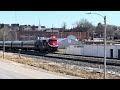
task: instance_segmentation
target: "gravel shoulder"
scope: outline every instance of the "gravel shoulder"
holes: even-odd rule
[[[18,55],[13,53],[5,53],[5,58],[8,62],[11,61],[12,61],[13,64],[16,64],[21,63],[19,65],[22,65],[22,67],[25,67],[38,70],[45,70],[46,72],[53,73],[58,75],[58,74],[63,76],[67,76],[73,79],[75,78],[79,79],[77,78],[84,79],[103,79],[103,71],[100,71],[104,69],[101,69],[101,65],[100,68],[92,68],[93,65],[87,63],[79,62],[75,62],[64,60],[56,60],[48,58],[38,57],[40,58],[35,58],[31,57],[33,58],[26,56],[26,57],[21,55],[21,60]],[[107,78],[110,79],[120,79],[120,76],[116,76],[115,74],[107,73]],[[2,58],[2,52],[0,55],[0,58]],[[94,65],[97,67],[99,67],[99,65]],[[15,63],[16,61],[17,63]]]

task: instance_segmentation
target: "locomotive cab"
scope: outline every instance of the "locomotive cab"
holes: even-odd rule
[[[47,41],[45,40],[37,40],[35,44],[35,46],[36,50],[43,51],[47,49]]]
[[[57,51],[58,47],[58,42],[56,38],[52,37],[53,38],[46,39],[42,39],[36,40],[35,46],[35,50],[38,51],[42,51],[53,52]]]
[[[58,42],[56,38],[54,37],[53,37],[49,39],[48,42],[49,48],[50,46],[49,50],[52,52],[58,51]]]
[[[50,38],[48,41],[49,46],[54,47],[58,46],[58,42],[56,38]]]

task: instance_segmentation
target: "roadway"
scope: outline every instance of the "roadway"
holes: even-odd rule
[[[25,67],[24,66],[23,64],[19,64],[14,62],[9,61],[7,62],[3,60],[0,60],[0,79],[74,79],[77,77],[67,76],[69,75],[64,75],[64,76],[60,74],[50,72],[40,69],[42,70],[36,70]]]

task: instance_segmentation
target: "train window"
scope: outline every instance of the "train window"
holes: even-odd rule
[[[43,45],[46,46],[47,44],[46,40],[43,40]]]
[[[50,43],[58,41],[56,40],[49,40]]]
[[[41,47],[42,43],[41,40],[39,40],[39,44]]]

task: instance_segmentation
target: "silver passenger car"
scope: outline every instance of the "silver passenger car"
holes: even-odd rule
[[[23,48],[35,48],[35,41],[33,40],[29,41],[24,41],[22,47]]]
[[[5,41],[4,44],[5,42],[5,47],[11,47],[11,42],[13,41]],[[3,47],[3,41],[0,41],[0,47]]]
[[[13,41],[12,44],[12,48],[17,48],[15,47],[20,48],[21,48],[22,44],[22,41]]]

